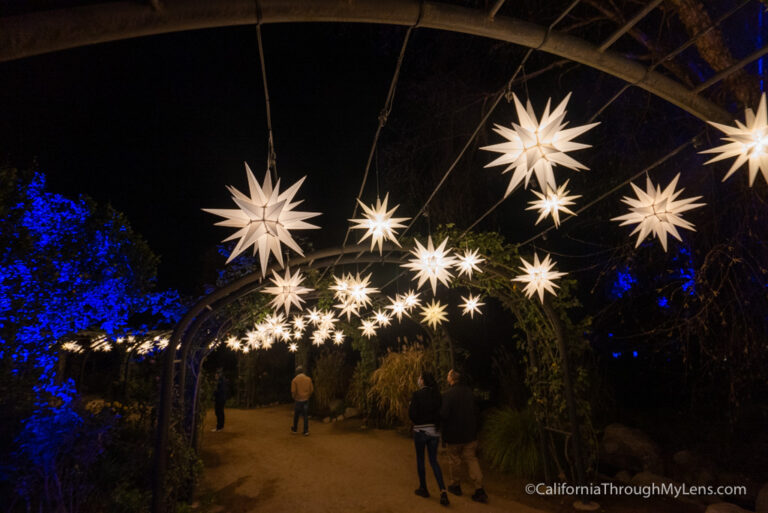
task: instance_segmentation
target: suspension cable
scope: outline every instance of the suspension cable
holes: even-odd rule
[[[260,60],[265,100],[266,112],[266,117],[268,133],[268,146],[267,167],[269,172],[271,172],[273,181],[277,181],[276,160],[276,156],[271,115],[271,108],[268,87],[261,30],[260,15],[256,25],[259,56]]]

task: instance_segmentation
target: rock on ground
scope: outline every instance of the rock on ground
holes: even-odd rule
[[[600,445],[600,462],[618,469],[624,469],[636,472],[646,471],[656,474],[663,474],[663,467],[660,448],[643,431],[618,424],[611,424],[606,427],[604,435]]]

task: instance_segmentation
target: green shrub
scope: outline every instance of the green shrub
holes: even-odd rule
[[[485,420],[485,424],[480,436],[483,454],[487,457],[494,468],[526,478],[534,478],[541,474],[541,459],[536,421],[532,413],[527,409],[520,411],[509,408],[503,408],[489,413]]]
[[[314,388],[313,399],[315,409],[324,412],[328,410],[332,401],[344,397],[348,381],[345,367],[344,354],[339,351],[329,351],[324,353],[316,360],[313,376]]]

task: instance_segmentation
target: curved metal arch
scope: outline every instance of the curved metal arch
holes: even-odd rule
[[[158,513],[165,511],[166,507],[164,503],[168,437],[174,400],[173,393],[175,379],[175,364],[180,362],[179,389],[183,399],[186,379],[186,364],[191,344],[199,330],[217,310],[266,285],[260,271],[246,275],[202,298],[189,310],[176,327],[169,341],[164,359],[160,404],[158,410],[157,433],[154,470],[152,511]],[[313,269],[357,263],[383,263],[394,264],[402,262],[401,258],[392,256],[361,255],[369,252],[369,247],[355,245],[346,247],[325,249],[288,261],[286,266],[296,269]],[[408,253],[406,249],[389,244],[385,244],[383,249],[389,253]],[[273,263],[267,271],[277,270],[278,266]],[[180,345],[180,350],[172,350]]]
[[[555,31],[548,33],[543,26],[508,17],[489,18],[487,12],[443,3],[415,0],[245,0],[164,0],[158,9],[134,1],[118,1],[0,18],[0,62],[81,46],[137,37],[174,32],[235,25],[298,22],[349,22],[376,23],[422,27],[481,36],[541,50],[591,67],[621,79],[662,98],[705,121],[729,122],[734,117],[725,110],[664,75],[649,71],[643,66],[616,53],[602,51],[596,46],[579,38]]]

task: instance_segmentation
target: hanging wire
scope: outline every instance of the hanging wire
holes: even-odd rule
[[[257,20],[256,29],[257,34],[258,48],[261,67],[266,109],[266,116],[268,132],[268,144],[267,167],[271,174],[273,182],[277,182],[276,156],[271,115],[271,108],[268,87],[261,30],[260,15]]]

